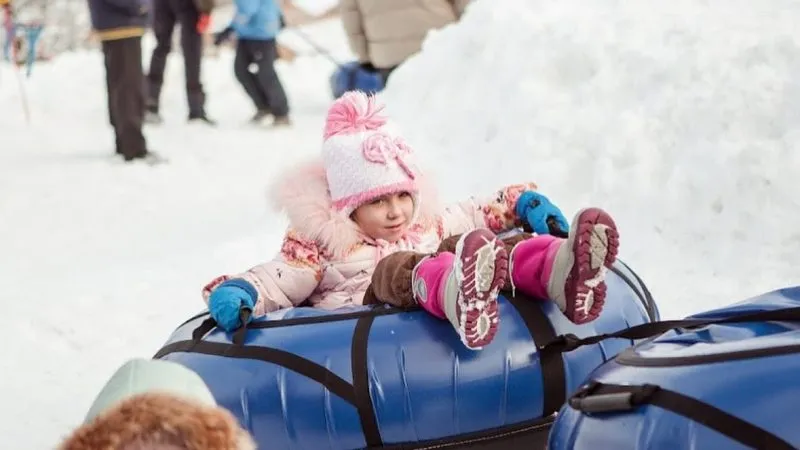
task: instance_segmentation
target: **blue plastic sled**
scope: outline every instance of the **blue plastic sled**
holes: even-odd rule
[[[693,316],[694,322],[687,322],[625,351],[596,370],[563,408],[552,428],[549,444],[549,450],[615,449],[620,450],[726,449],[731,450],[750,448],[777,450],[800,448],[800,317],[800,286],[764,294],[724,308]]]
[[[553,303],[520,296],[500,297],[501,325],[493,342],[479,352],[466,350],[449,323],[420,310],[403,311],[392,307],[357,307],[331,312],[305,307],[284,310],[260,318],[234,333],[223,332],[204,313],[181,325],[155,357],[178,362],[200,374],[219,403],[231,411],[252,434],[261,448],[284,449],[422,448],[440,445],[447,448],[469,444],[471,448],[508,448],[534,444],[543,449],[554,414],[593,369],[634,343],[626,339],[610,340],[566,354],[539,354],[536,347],[553,340],[557,334],[570,333],[585,337],[659,319],[658,311],[642,281],[620,261],[607,276],[608,292],[604,313],[594,322],[578,326],[568,321]]]
[[[382,77],[376,72],[371,72],[361,68],[358,62],[351,62],[338,67],[331,76],[329,81],[332,94],[335,99],[339,98],[346,92],[352,90],[359,90],[369,94],[380,92],[384,87]]]

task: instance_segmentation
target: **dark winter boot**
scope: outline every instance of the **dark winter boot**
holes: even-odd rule
[[[213,120],[203,113],[202,115],[190,115],[188,119],[189,123],[199,123],[211,126],[215,126],[218,124]]]
[[[272,115],[270,110],[266,109],[261,109],[263,110],[258,110],[252,117],[250,120],[250,123],[255,124],[260,124],[267,118]]]
[[[272,126],[277,128],[284,127],[288,127],[292,125],[292,122],[288,116],[276,116],[273,121]]]
[[[151,151],[147,151],[147,152],[141,155],[132,156],[134,157],[123,156],[124,161],[128,163],[141,162],[151,166],[159,165],[168,162],[168,160],[158,154]]]
[[[164,122],[163,117],[159,114],[157,106],[151,106],[153,105],[147,107],[145,112],[144,119],[144,123],[154,125],[159,125]]]

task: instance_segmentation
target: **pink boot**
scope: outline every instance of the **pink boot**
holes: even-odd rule
[[[415,267],[412,277],[413,289],[418,303],[431,314],[437,317],[449,320],[456,330],[463,343],[470,349],[477,350],[490,343],[496,333],[499,321],[496,299],[507,275],[508,257],[502,244],[490,230],[480,229],[463,234],[456,245],[456,253],[441,253],[436,256],[426,258]]]
[[[605,276],[608,268],[615,262],[619,244],[619,236],[613,219],[603,210],[596,208],[588,208],[578,212],[573,220],[568,239],[564,240],[547,235],[541,235],[520,243],[513,249],[511,257],[511,278],[513,286],[530,295],[552,299],[572,322],[579,324],[589,322],[597,318],[602,310],[606,294]]]

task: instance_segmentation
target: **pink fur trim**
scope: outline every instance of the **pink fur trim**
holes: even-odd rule
[[[378,103],[375,97],[358,91],[350,91],[335,101],[329,109],[323,135],[325,139],[338,134],[351,134],[364,131],[377,130],[387,122],[387,118],[380,114],[384,108],[383,104]]]
[[[433,181],[434,177],[429,173],[425,171],[421,171],[417,168],[417,176],[415,180],[416,183],[419,201],[416,222],[424,227],[428,227],[437,226],[442,209],[439,199],[438,191]]]
[[[342,257],[356,244],[361,240],[359,227],[346,216],[339,214],[333,209],[324,166],[321,160],[316,159],[301,164],[285,172],[272,186],[270,193],[275,209],[286,212],[292,229],[300,235],[315,242],[338,257]]]
[[[342,258],[358,244],[364,241],[364,237],[359,228],[347,215],[335,209],[329,192],[324,164],[321,159],[313,159],[289,169],[271,185],[270,192],[272,206],[279,211],[284,211],[287,215],[292,229],[301,236],[314,241],[337,258]],[[429,178],[418,170],[416,184],[418,189],[419,209],[416,223],[424,227],[433,226],[437,223],[439,208],[437,193]]]
[[[407,181],[405,182],[397,183],[390,185],[377,187],[369,190],[334,201],[333,206],[338,210],[343,210],[348,209],[350,212],[359,206],[377,198],[386,195],[406,191],[412,193],[417,193],[417,187],[413,181]]]

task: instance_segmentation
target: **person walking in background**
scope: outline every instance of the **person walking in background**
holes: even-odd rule
[[[159,113],[161,92],[167,58],[171,50],[173,33],[176,23],[180,23],[181,33],[181,45],[184,62],[187,98],[189,111],[188,120],[193,121],[201,121],[211,125],[215,124],[205,113],[205,95],[201,81],[202,35],[208,28],[210,21],[210,15],[214,6],[214,0],[152,0],[154,9],[153,14],[153,29],[157,44],[152,54],[147,79],[147,122],[156,124],[164,122]]]
[[[250,122],[258,124],[264,121],[270,114],[274,117],[272,126],[290,126],[288,98],[273,64],[278,56],[276,38],[284,23],[280,7],[276,0],[235,0],[235,16],[229,27],[215,37],[215,45],[220,45],[234,33],[238,36],[234,64],[234,72],[237,79],[254,104],[256,111]]]
[[[409,57],[419,51],[429,30],[440,28],[459,20],[470,0],[340,0],[340,13],[350,47],[357,57],[363,69],[380,74],[385,84],[393,70]]]
[[[105,63],[109,118],[115,133],[115,141],[116,153],[121,155],[126,162],[144,158],[150,162],[157,162],[160,158],[148,151],[142,130],[144,115],[144,79],[142,65],[141,39],[148,21],[149,9],[147,0],[88,0],[92,25],[97,36],[101,42]]]

